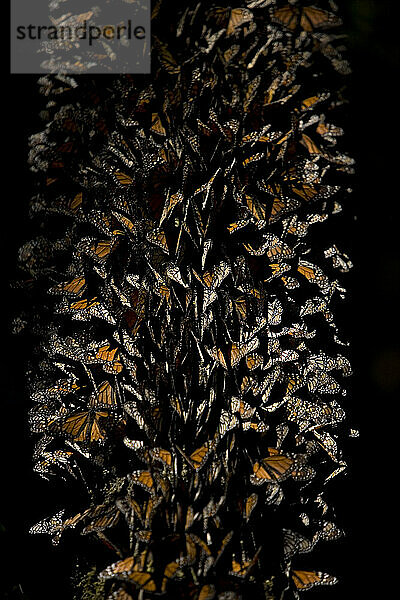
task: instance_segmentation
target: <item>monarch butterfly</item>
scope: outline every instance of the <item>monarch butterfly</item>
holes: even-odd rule
[[[232,398],[231,403],[231,410],[234,412],[239,412],[240,416],[244,419],[250,418],[253,416],[256,409],[252,407],[247,403],[242,400],[240,400],[236,398]]]
[[[56,310],[61,313],[67,313],[72,315],[72,319],[79,321],[85,321],[89,320],[93,317],[103,319],[109,323],[115,325],[115,320],[112,314],[108,311],[106,307],[96,296],[90,299],[88,298],[70,304],[63,302]]]
[[[70,308],[75,311],[82,311],[90,309],[98,305],[99,301],[97,297],[93,297],[92,299],[83,299],[79,301],[73,303],[69,305]]]
[[[133,182],[133,178],[129,175],[119,170],[118,170],[114,172],[114,174],[116,179],[121,185],[126,186],[131,185]]]
[[[161,121],[160,117],[158,113],[152,113],[152,124],[150,128],[150,130],[159,135],[164,136],[166,135],[166,131]]]
[[[101,532],[114,526],[120,520],[120,512],[115,504],[102,504],[87,510],[85,516],[91,519],[82,532],[84,535],[93,532]]]
[[[292,192],[305,201],[308,202],[311,200],[315,202],[322,199],[328,199],[340,188],[337,186],[320,185],[318,182],[309,183],[298,181],[291,184],[291,188]]]
[[[338,268],[342,273],[348,272],[352,267],[353,265],[348,256],[337,248],[335,244],[333,246],[325,250],[324,253],[325,258],[332,258],[333,266],[334,268]]]
[[[242,165],[245,167],[252,164],[252,163],[260,161],[261,159],[265,157],[265,154],[260,152],[246,158],[242,161]]]
[[[318,370],[314,375],[310,376],[307,380],[307,385],[308,389],[312,392],[317,392],[325,394],[332,394],[336,393],[340,390],[340,386],[333,377],[332,377],[327,373]]]
[[[259,548],[254,557],[250,560],[245,560],[239,563],[233,559],[232,562],[232,569],[230,573],[235,576],[243,578],[246,578],[249,574],[251,570],[257,562],[258,558],[261,548]]]
[[[320,523],[322,526],[321,530],[316,533],[314,537],[316,541],[321,539],[327,541],[336,540],[341,537],[342,537],[344,533],[342,529],[341,529],[334,523],[330,521],[323,521]]]
[[[148,565],[152,561],[151,554],[145,551],[141,553],[138,561],[133,557],[127,557],[129,558],[116,562],[105,569],[98,575],[102,579],[109,579],[116,578],[131,582],[141,589],[150,592],[154,592],[157,590],[157,586],[149,572],[143,570],[145,567],[147,561]],[[117,600],[125,600],[125,595],[120,595],[120,591],[111,597]],[[172,572],[172,567],[169,568]]]
[[[65,294],[75,296],[82,296],[86,289],[86,283],[85,276],[79,276],[68,282],[65,282],[50,288],[49,292],[53,294]]]
[[[166,274],[169,278],[183,286],[183,287],[188,288],[188,286],[185,282],[182,277],[182,275],[178,266],[172,263],[168,263],[166,269]]]
[[[316,154],[317,155],[322,155],[324,154],[317,145],[310,137],[305,134],[302,134],[300,141],[301,144],[306,147],[310,155]]]
[[[314,468],[309,465],[301,464],[295,467],[291,474],[294,481],[304,482],[312,480],[315,476],[316,472]]]
[[[317,571],[313,571],[291,570],[291,576],[293,581],[295,585],[298,590],[307,590],[313,587],[320,585],[332,585],[337,583],[338,579],[335,577],[328,574]]]
[[[102,579],[119,578],[117,579],[129,580],[133,572],[138,572],[142,573],[145,566],[146,560],[151,559],[151,555],[149,555],[145,552],[142,552],[137,558],[130,556],[122,560],[115,562],[101,572],[98,576]]]
[[[207,348],[206,349],[207,351],[210,356],[225,369],[227,370],[228,368],[224,353],[221,349],[215,347],[211,349]]]
[[[241,229],[250,223],[249,219],[242,219],[242,220],[232,223],[227,226],[229,233],[233,233]]]
[[[267,481],[273,481],[273,478],[267,470],[258,462],[256,462],[253,466],[253,473],[250,478],[253,484],[260,485]]]
[[[169,254],[169,250],[167,242],[166,235],[163,229],[159,228],[155,228],[146,235],[146,239],[151,243],[161,248],[165,253]]]
[[[262,484],[265,481],[281,481],[289,476],[293,468],[294,460],[285,455],[279,454],[278,450],[273,448],[269,448],[270,456],[261,460],[261,465],[258,461],[254,464],[253,469],[252,481],[258,485]]]
[[[251,515],[257,504],[258,500],[258,496],[256,493],[252,493],[245,501],[244,514],[245,519],[248,521]]]
[[[113,211],[113,216],[125,227],[130,231],[133,231],[135,227],[134,223],[128,218],[126,216],[116,212],[117,211]],[[117,234],[121,235],[123,233],[122,232],[118,230],[114,230],[113,234]]]
[[[239,422],[236,416],[231,414],[227,411],[222,410],[221,413],[219,425],[218,429],[218,433],[221,438],[229,431],[233,429],[239,425]]]
[[[291,212],[297,208],[299,203],[295,199],[291,199],[282,197],[275,197],[271,209],[271,213],[269,219],[269,223],[274,223],[284,215]]]
[[[340,25],[342,22],[340,18],[333,14],[313,6],[308,6],[300,8],[290,5],[288,5],[274,11],[272,15],[272,21],[283,25],[293,32],[299,25],[304,31],[311,32],[316,29],[320,29],[332,27]]]
[[[278,325],[280,324],[283,312],[283,308],[282,304],[278,299],[274,299],[273,301],[268,303],[268,321],[269,325]]]
[[[333,145],[337,143],[336,137],[343,135],[343,129],[339,127],[326,123],[322,116],[316,129],[317,133],[324,139],[328,141]]]
[[[134,571],[128,575],[128,579],[138,587],[146,591],[151,592],[155,592],[157,589],[156,583],[154,581],[151,574],[147,572],[141,571]]]
[[[247,561],[242,564],[234,560],[232,560],[232,568],[229,574],[234,575],[234,576],[243,578],[247,577],[249,570],[252,565],[251,561]]]
[[[337,462],[338,460],[338,450],[336,442],[330,434],[324,431],[319,431],[314,429],[313,433],[322,447],[333,460]]]
[[[138,503],[129,495],[124,498],[116,500],[116,505],[118,509],[124,516],[131,530],[133,528],[136,516],[143,523],[143,517],[141,508]]]
[[[229,351],[229,355],[231,367],[235,367],[239,363],[242,358],[251,352],[257,349],[259,345],[259,338],[255,337],[247,343],[241,344],[235,342],[231,344]]]
[[[165,202],[162,214],[159,222],[160,224],[161,225],[165,219],[169,217],[170,214],[177,205],[182,202],[183,198],[184,198],[182,192],[178,192],[176,193],[168,196]]]
[[[74,213],[76,213],[81,205],[83,200],[83,194],[84,193],[80,192],[75,195],[73,199],[69,201],[69,203],[68,208]]]
[[[202,277],[197,274],[193,269],[193,271],[197,279],[202,282],[205,287],[215,290],[220,286],[222,282],[228,275],[231,271],[230,265],[224,261],[222,261],[219,263],[210,270],[204,273]]]
[[[88,443],[97,442],[105,439],[106,431],[100,424],[101,419],[105,419],[110,416],[108,411],[99,411],[90,409],[89,411],[84,411],[74,412],[68,417],[49,421],[47,428],[49,432],[61,432],[72,438],[74,442],[83,442]]]
[[[271,261],[282,260],[287,259],[293,257],[294,253],[292,249],[285,243],[280,240],[277,236],[272,236],[268,235],[265,241],[260,248],[256,250],[252,249],[252,254],[259,256],[265,253]]]
[[[81,519],[86,515],[87,511],[83,513],[79,513],[74,516],[63,521],[61,517],[65,511],[64,508],[52,517],[43,520],[31,528],[30,533],[47,533],[53,536],[52,540],[52,544],[56,546],[60,541],[63,531],[68,527],[74,528]]]
[[[230,10],[230,15],[226,31],[226,35],[229,37],[240,27],[244,24],[250,22],[253,18],[253,14],[250,10],[243,8],[234,8]]]
[[[134,472],[130,474],[130,480],[134,483],[140,486],[150,493],[154,495],[155,493],[155,489],[154,480],[152,474],[148,471],[144,470],[134,471]]]
[[[323,272],[312,264],[305,261],[301,261],[297,269],[300,274],[310,281],[315,280],[318,276],[321,277]]]
[[[301,111],[307,111],[311,109],[314,109],[315,105],[328,99],[330,94],[326,93],[322,93],[317,95],[306,98],[302,101],[300,108]]]
[[[104,370],[112,374],[121,372],[123,368],[123,364],[121,363],[120,356],[118,348],[109,349],[112,347],[108,344],[101,345],[103,346],[98,347],[95,354],[89,354],[87,358],[87,362],[94,363],[99,362],[104,363],[103,366]]]
[[[262,434],[266,432],[268,430],[269,426],[265,424],[262,420],[259,420],[255,421],[246,421],[242,423],[242,427],[243,431],[248,431],[252,430],[258,433]]]
[[[314,540],[310,541],[305,537],[296,532],[289,530],[284,529],[284,547],[283,551],[284,559],[287,561],[293,558],[296,554],[301,553],[306,553],[311,552],[315,545]]]
[[[92,397],[89,402],[90,406],[97,409],[107,409],[112,410],[117,406],[117,402],[115,392],[112,386],[108,381],[104,381],[99,387],[98,394]]]
[[[69,460],[73,453],[68,451],[56,450],[52,452],[41,452],[41,460],[36,463],[33,470],[41,475],[43,478],[48,479],[46,475],[50,474],[54,475],[54,473],[51,469],[51,466],[56,465],[67,469],[70,474],[75,477],[74,473],[69,464]]]
[[[155,448],[151,450],[150,449],[150,453],[153,458],[160,461],[169,467],[171,467],[172,463],[172,454],[168,451],[161,448]]]
[[[247,206],[254,218],[258,221],[265,221],[267,216],[266,206],[263,206],[259,200],[252,196],[246,195],[245,197]]]
[[[206,461],[215,447],[215,442],[216,441],[212,440],[207,442],[202,446],[194,451],[190,456],[190,462],[195,469],[198,470],[203,467]]]
[[[57,545],[59,542],[62,530],[63,524],[63,516],[66,509],[62,509],[53,516],[45,518],[33,526],[29,529],[29,533],[34,534],[43,534],[41,533],[52,535],[54,536],[52,541],[53,545]]]
[[[63,394],[67,394],[73,391],[80,389],[80,386],[78,386],[75,379],[62,379],[57,381],[55,385],[46,389],[47,393],[51,395],[59,393]]]
[[[162,497],[159,497],[151,496],[147,502],[144,507],[144,524],[147,529],[150,525],[153,514],[156,508],[158,507],[162,500]]]
[[[180,565],[178,562],[174,561],[167,564],[164,570],[164,574],[163,579],[161,585],[161,593],[165,593],[167,589],[168,581],[173,578],[179,573],[180,569]]]
[[[100,240],[91,245],[89,249],[93,256],[95,258],[102,261],[110,254],[112,249],[113,243],[109,240]]]

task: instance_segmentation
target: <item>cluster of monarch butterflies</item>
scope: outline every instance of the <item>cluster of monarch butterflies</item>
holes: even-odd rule
[[[333,305],[345,294],[339,276],[351,268],[349,257],[324,235],[322,244],[312,240],[311,232],[338,218],[353,160],[340,150],[341,128],[330,121],[344,102],[339,91],[349,70],[335,27],[341,24],[333,0],[317,3],[270,0],[249,0],[235,6],[190,1],[176,14],[167,0],[152,3],[152,75],[118,76],[102,79],[47,75],[38,82],[47,101],[43,114],[46,130],[32,137],[31,164],[40,184],[30,208],[43,233],[20,248],[20,261],[28,276],[24,283],[34,312],[18,322],[28,322],[41,341],[30,370],[32,406],[29,416],[31,430],[37,438],[34,469],[44,478],[57,477],[81,482],[88,500],[78,513],[67,507],[30,528],[32,533],[48,533],[56,545],[66,535],[90,535],[106,545],[114,559],[98,568],[109,600],[132,600],[162,596],[198,600],[235,600],[251,598],[297,598],[302,590],[335,583],[337,577],[318,571],[318,547],[343,535],[325,498],[325,486],[346,467],[339,440],[348,434],[344,413],[345,379],[351,372],[346,346],[334,322]]]

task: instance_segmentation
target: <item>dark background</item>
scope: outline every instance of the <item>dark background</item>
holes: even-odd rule
[[[345,212],[342,229],[337,234],[338,245],[351,256],[355,266],[346,281],[349,292],[345,307],[341,312],[341,326],[352,345],[352,362],[354,370],[347,408],[350,421],[362,430],[360,439],[349,442],[346,448],[350,465],[348,476],[334,479],[329,494],[336,507],[338,521],[347,531],[346,538],[320,553],[318,568],[341,576],[340,585],[310,592],[308,597],[322,600],[354,598],[366,600],[385,597],[396,589],[395,584],[399,505],[397,494],[398,464],[396,445],[398,435],[400,372],[400,351],[398,342],[399,280],[400,268],[397,176],[399,168],[399,93],[396,85],[399,78],[399,8],[396,0],[349,0],[341,2],[353,72],[349,79],[348,98],[347,148],[357,161],[357,175],[352,184],[354,191]],[[5,330],[3,338],[4,359],[1,383],[3,392],[1,400],[1,479],[0,546],[3,550],[0,565],[0,598],[20,600],[72,599],[67,583],[60,563],[65,560],[62,549],[53,549],[47,536],[27,535],[28,526],[60,508],[64,492],[63,485],[42,480],[31,472],[31,445],[26,424],[28,401],[24,392],[22,362],[30,350]],[[37,76],[10,76],[2,94],[8,106],[3,111],[2,141],[5,160],[2,191],[2,262],[5,271],[3,278],[7,309],[4,318],[5,327],[15,308],[15,298],[9,290],[8,281],[15,277],[16,250],[29,236],[27,205],[32,191],[33,179],[27,167],[28,136],[42,128],[37,114],[44,104],[38,93]]]

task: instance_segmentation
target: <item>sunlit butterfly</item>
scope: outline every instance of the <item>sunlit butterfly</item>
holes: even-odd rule
[[[190,454],[190,461],[193,467],[197,470],[201,469],[215,447],[215,443],[212,439],[212,441],[207,442],[202,446]]]
[[[59,542],[63,527],[63,516],[66,509],[62,509],[53,516],[44,519],[29,529],[29,533],[34,534],[48,534],[54,536],[52,541],[53,545],[57,545]]]
[[[130,474],[130,480],[134,483],[140,486],[150,493],[155,495],[155,486],[153,477],[150,471],[143,470],[139,470],[134,472]]]
[[[254,337],[253,339],[246,343],[241,344],[236,342],[232,343],[229,349],[229,354],[231,366],[234,367],[239,363],[242,358],[257,349],[260,343],[258,338]],[[254,356],[253,360],[255,363],[257,359]]]
[[[132,572],[135,567],[138,568],[138,565],[133,556],[130,556],[111,565],[102,571],[99,575],[100,578],[105,579],[121,576],[127,575]]]
[[[272,14],[272,20],[286,27],[290,30],[294,31],[298,26],[305,31],[310,32],[319,29],[333,27],[341,24],[341,19],[335,15],[326,11],[313,6],[307,6],[300,8],[292,5],[288,5],[281,8],[274,10]]]
[[[84,442],[88,443],[97,442],[105,439],[107,433],[102,422],[106,419],[110,419],[110,410],[116,408],[116,401],[115,394],[109,382],[104,382],[99,389],[99,393],[91,398],[89,402],[89,410],[85,411],[78,411],[60,419],[56,419],[49,422],[47,427],[49,431],[62,433],[71,438],[76,442]]]
[[[150,453],[153,458],[160,461],[168,467],[171,467],[172,463],[172,456],[171,452],[168,451],[161,448],[155,448],[151,450],[150,449]]]
[[[78,276],[72,280],[58,285],[51,288],[49,291],[54,294],[64,294],[74,296],[81,296],[85,292],[86,288],[86,282],[84,276]]]
[[[270,456],[263,459],[259,462],[256,462],[253,466],[253,474],[251,478],[253,482],[259,485],[265,482],[271,481],[269,482],[281,481],[289,476],[293,468],[294,461],[289,457],[279,453],[278,449],[270,448],[269,449]]]
[[[119,170],[118,170],[114,172],[114,175],[116,179],[121,185],[126,186],[131,185],[133,182],[133,178],[129,175]]]
[[[313,571],[291,570],[291,576],[294,584],[298,590],[307,590],[313,587],[321,585],[332,585],[338,582],[337,578],[328,574],[317,571]]]
[[[74,473],[69,464],[69,460],[73,453],[68,451],[60,450],[56,450],[51,452],[41,452],[41,459],[36,463],[34,467],[34,471],[40,474],[43,478],[48,479],[47,475],[54,475],[54,473],[51,469],[52,466],[58,466],[66,469],[72,476],[76,478]]]
[[[89,402],[90,406],[97,409],[107,409],[111,410],[117,408],[117,401],[115,392],[112,386],[108,381],[104,381],[99,386],[97,394],[93,395]]]
[[[90,518],[90,520],[83,530],[82,534],[87,534],[93,532],[101,532],[116,525],[120,518],[121,513],[119,512],[118,508],[114,503],[110,504],[104,503],[96,506],[87,510],[85,516]]]
[[[112,348],[110,344],[105,344],[98,347],[94,352],[89,354],[87,358],[88,362],[94,363],[98,362],[103,363],[103,367],[105,371],[112,374],[121,372],[123,368],[123,364],[121,363],[120,356],[118,348]]]
[[[343,536],[344,532],[336,524],[331,521],[323,521],[319,524],[321,525],[321,529],[316,533],[314,537],[315,541],[323,540],[327,541],[331,541],[336,540]]]

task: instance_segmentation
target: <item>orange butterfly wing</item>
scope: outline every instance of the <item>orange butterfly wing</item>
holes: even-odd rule
[[[296,29],[298,23],[299,17],[299,9],[289,5],[288,5],[275,11],[274,12],[272,18],[273,21],[285,26],[292,31]]]
[[[306,590],[311,588],[317,585],[332,585],[337,582],[337,578],[321,572],[313,571],[292,570],[291,574],[293,582],[298,590]]]

